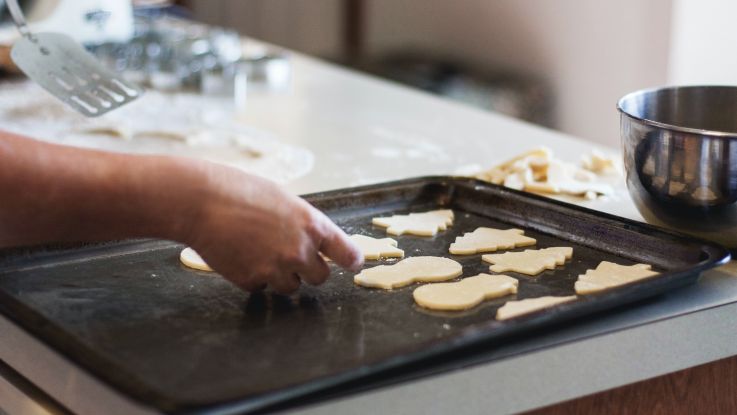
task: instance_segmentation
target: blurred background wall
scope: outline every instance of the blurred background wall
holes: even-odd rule
[[[737,3],[729,0],[620,0],[615,2],[602,0],[458,0],[191,0],[187,3],[199,20],[235,28],[246,35],[395,79],[484,108],[496,110],[558,129],[567,133],[614,146],[618,146],[618,115],[615,109],[616,100],[629,91],[669,83],[737,83],[737,57],[729,52],[737,37],[729,17],[737,15]]]

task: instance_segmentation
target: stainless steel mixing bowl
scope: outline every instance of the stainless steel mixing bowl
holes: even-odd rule
[[[621,132],[628,189],[639,211],[648,222],[672,228],[718,242],[733,249],[737,246],[737,87],[723,86],[686,86],[644,90],[631,93],[620,99],[617,106],[620,112]]]

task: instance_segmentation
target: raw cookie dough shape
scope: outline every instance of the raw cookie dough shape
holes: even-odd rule
[[[366,260],[374,260],[382,258],[404,258],[404,251],[398,248],[397,247],[397,241],[391,238],[384,238],[380,239],[358,234],[350,235],[350,239],[352,240],[358,245]]]
[[[585,274],[579,275],[575,288],[576,293],[582,295],[595,293],[652,276],[656,275],[659,273],[651,270],[651,265],[647,264],[637,264],[629,266],[621,265],[603,260],[596,268],[587,270]]]
[[[408,258],[391,265],[381,265],[363,270],[354,276],[354,282],[358,285],[375,288],[390,289],[406,286],[414,282],[434,282],[450,280],[462,274],[462,266],[458,262],[444,257],[421,256]]]
[[[387,233],[394,235],[410,234],[421,236],[434,236],[439,231],[444,231],[453,223],[454,215],[452,210],[447,209],[443,210],[437,210],[420,213],[411,213],[408,215],[396,215],[389,217],[377,217],[372,219],[372,224],[378,226],[387,228]]]
[[[526,299],[518,301],[509,301],[497,310],[496,319],[499,320],[504,320],[535,312],[544,309],[552,307],[559,304],[573,301],[577,298],[575,295],[562,297],[548,296]]]
[[[201,257],[196,251],[189,247],[187,247],[181,251],[180,256],[180,261],[187,267],[203,271],[214,271]]]
[[[483,252],[493,252],[502,249],[510,249],[518,247],[530,246],[535,244],[536,240],[530,237],[524,236],[524,231],[519,229],[511,229],[503,230],[485,227],[480,227],[472,232],[468,232],[456,238],[455,242],[450,244],[449,253],[456,255],[470,255]]]
[[[498,272],[505,272],[509,271],[516,272],[532,276],[539,274],[545,270],[553,270],[557,266],[563,265],[565,261],[571,258],[573,250],[571,247],[552,247],[536,250],[527,250],[520,252],[508,252],[501,254],[487,254],[482,256],[482,260],[492,264],[489,271]]]
[[[413,295],[415,302],[422,307],[435,310],[450,310],[455,311],[464,310],[474,307],[484,301],[516,293],[518,285],[517,279],[504,275],[491,275],[482,273],[475,276],[466,278],[458,282],[440,283],[424,285],[414,290]]]

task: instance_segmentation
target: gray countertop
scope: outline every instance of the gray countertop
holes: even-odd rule
[[[505,413],[532,409],[627,384],[737,354],[737,265],[730,264],[705,274],[698,284],[623,309],[582,320],[484,352],[480,352],[419,372],[415,376],[289,410],[300,413],[412,413],[441,412],[466,413]],[[241,122],[269,132],[285,142],[307,148],[315,154],[315,164],[310,173],[288,184],[289,189],[299,194],[421,175],[449,174],[470,165],[488,166],[541,144],[550,147],[562,159],[574,162],[585,152],[594,147],[616,155],[617,150],[604,148],[578,139],[491,113],[484,112],[294,54],[292,88],[282,92],[252,91],[245,111],[238,116]],[[150,412],[101,384],[4,318],[0,318],[0,359],[75,413],[146,413]],[[587,202],[585,206],[641,221],[621,182],[614,197]],[[0,377],[0,408],[13,413],[32,405],[32,400]],[[618,116],[612,105],[612,117]]]

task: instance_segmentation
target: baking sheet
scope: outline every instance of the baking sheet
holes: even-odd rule
[[[219,410],[229,412],[254,410],[292,398],[468,346],[484,343],[491,347],[516,334],[556,324],[693,283],[702,271],[725,261],[729,253],[715,245],[666,233],[648,226],[469,179],[440,177],[416,179],[311,195],[307,199],[326,212],[347,232],[385,237],[385,231],[369,224],[372,216],[452,207],[457,217],[452,227],[434,237],[396,236],[407,256],[444,255],[463,263],[465,277],[489,271],[478,255],[450,256],[446,248],[456,236],[480,226],[523,228],[538,241],[537,247],[574,246],[573,261],[534,278],[507,272],[521,281],[516,299],[550,295],[571,295],[576,277],[604,259],[624,264],[647,262],[663,275],[525,317],[504,322],[494,321],[497,308],[514,296],[490,301],[466,312],[434,312],[415,307],[411,294],[416,285],[389,291],[360,288],[352,283],[353,274],[334,268],[331,279],[321,287],[304,286],[296,297],[286,297],[264,293],[247,296],[215,274],[186,269],[177,260],[181,245],[166,241],[130,241],[60,250],[6,251],[0,264],[0,310],[30,332],[124,394],[166,412]],[[369,260],[367,266],[383,263]]]

